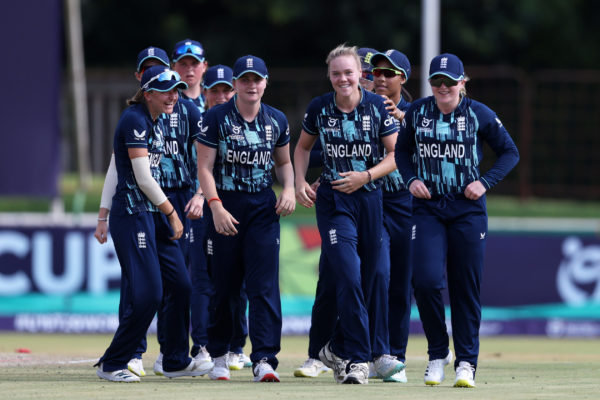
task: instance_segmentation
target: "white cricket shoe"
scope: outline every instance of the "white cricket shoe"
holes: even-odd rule
[[[192,358],[196,363],[198,369],[206,371],[205,374],[212,369],[214,365],[213,361],[205,346],[201,346],[197,355]]]
[[[473,365],[466,361],[460,361],[456,370],[456,377],[454,387],[460,387],[471,388],[475,387],[474,375],[475,369]]]
[[[153,369],[155,375],[162,376],[164,375],[163,367],[162,366],[163,354],[161,353],[160,352],[154,364]]]
[[[163,371],[164,376],[170,378],[174,378],[186,376],[201,376],[206,374],[211,371],[214,365],[212,361],[210,362],[199,362],[192,359],[186,368],[176,371]]]
[[[348,360],[344,360],[336,355],[332,352],[330,346],[330,342],[327,342],[324,347],[320,350],[319,355],[320,360],[328,367],[332,369],[333,371],[335,382],[342,383],[346,374],[346,367],[348,363]]]
[[[398,360],[397,357],[386,354],[384,354],[375,359],[372,364],[377,375],[385,379],[403,370],[405,367],[404,363]]]
[[[228,366],[228,354],[218,357],[214,358],[214,366],[208,375],[211,380],[230,380],[230,372]]]
[[[128,369],[124,369],[108,372],[103,372],[103,364],[100,364],[96,372],[99,378],[114,382],[125,382],[127,383],[140,382],[140,378],[132,373]]]
[[[252,363],[251,359],[247,355],[242,352],[242,353],[239,354],[240,362],[241,360],[244,364],[244,368],[250,368],[252,367]]]
[[[435,385],[439,385],[445,378],[444,367],[452,361],[453,357],[453,353],[449,350],[448,354],[445,358],[441,359],[437,359],[429,361],[424,376],[424,380],[425,384],[431,386]]]
[[[407,383],[406,369],[403,369],[403,370],[387,378],[383,378],[383,382],[394,383]]]
[[[253,369],[254,379],[253,377],[254,382],[280,382],[278,373],[274,370],[270,364],[268,363],[266,358],[264,358],[256,364]]]
[[[228,360],[227,359],[228,364],[228,368],[231,370],[242,370],[244,367],[244,363],[242,359],[241,361],[240,354],[230,352],[227,354]]]
[[[346,368],[346,373],[343,379],[342,384],[368,384],[369,368],[368,363],[349,363]]]
[[[315,378],[324,373],[330,370],[322,361],[311,358],[308,358],[303,364],[303,365],[298,368],[294,371],[294,377],[302,377]]]
[[[142,359],[138,358],[133,358],[127,363],[128,370],[139,377],[141,377],[146,376],[146,373],[144,369]]]

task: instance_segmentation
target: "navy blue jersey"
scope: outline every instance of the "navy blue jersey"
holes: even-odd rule
[[[382,178],[382,187],[383,191],[390,193],[397,192],[403,190],[408,190],[398,170],[396,169],[390,173]],[[396,107],[401,111],[406,112],[411,104],[402,97]],[[399,126],[404,123],[404,119],[401,124],[398,120]]]
[[[200,128],[201,114],[195,104],[188,100],[183,99],[179,99],[175,105],[172,114],[162,114],[159,118],[164,136],[165,146],[165,153],[161,160],[160,167],[160,177],[157,181],[162,188],[171,189],[179,189],[186,188],[195,189],[195,178],[196,172],[195,159],[191,152],[193,148],[193,138],[197,136]]]
[[[115,161],[118,177],[118,184],[112,202],[111,214],[123,215],[128,214],[133,214],[146,211],[158,211],[143,193],[137,184],[128,153],[128,148],[146,148],[149,153],[150,165],[152,176],[158,181],[160,177],[160,165],[165,146],[160,122],[153,122],[145,104],[134,104],[126,109],[122,114],[115,132],[113,149],[115,156]]]
[[[196,98],[191,98],[186,95],[180,89],[179,94],[180,98],[191,101],[199,109],[200,113],[202,113],[206,111],[206,101],[204,95],[202,94]]]
[[[381,96],[361,90],[362,96],[359,104],[351,113],[345,113],[339,110],[335,103],[335,93],[331,92],[313,99],[309,105],[302,124],[303,130],[312,135],[319,135],[322,148],[323,166],[321,181],[328,182],[341,179],[340,172],[359,171],[364,171],[379,163],[384,154],[381,139],[398,131],[397,122],[386,110]],[[371,182],[363,186],[368,190],[372,190],[378,187],[377,183]]]
[[[498,183],[517,164],[519,157],[518,151],[512,139],[494,112],[481,103],[466,97],[463,98],[457,108],[451,113],[445,115],[437,108],[435,97],[431,96],[414,102],[406,113],[405,122],[401,128],[396,145],[395,156],[397,166],[407,186],[416,178],[424,182],[432,196],[463,193],[469,183],[478,180],[488,189]],[[479,168],[483,155],[483,141],[490,145],[498,157],[489,171],[481,176]]]
[[[228,191],[249,192],[258,192],[272,185],[273,181],[271,171],[274,164],[272,155],[275,148],[288,144],[290,139],[287,119],[281,111],[262,103],[258,114],[252,122],[246,122],[237,109],[235,102],[237,95],[226,103],[213,107],[206,112],[202,120],[201,131],[197,138],[199,142],[207,146],[218,149],[213,172],[217,189]]]

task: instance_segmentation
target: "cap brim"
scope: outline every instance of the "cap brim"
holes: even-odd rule
[[[439,75],[443,75],[452,79],[452,80],[459,81],[464,79],[464,77],[463,75],[457,76],[457,75],[444,72],[435,72],[431,74],[430,74],[428,78],[429,79],[430,79],[434,76]]]
[[[233,86],[231,83],[231,82],[224,80],[219,80],[214,82],[213,82],[209,85],[207,85],[203,84],[203,87],[207,89],[209,89],[218,84],[225,84],[233,88]]]
[[[259,76],[264,79],[268,79],[268,74],[263,74],[255,70],[251,69],[248,69],[243,71],[237,75],[232,78],[234,79],[238,79],[245,74],[249,73],[253,73]]]
[[[169,63],[157,56],[147,56],[140,61],[137,66],[137,72],[140,72],[140,69],[142,65],[146,60],[151,59],[155,59],[159,61],[164,65],[168,67],[170,66]]]
[[[150,87],[145,91],[151,91],[166,92],[170,91],[174,88],[178,88],[184,90],[188,88],[188,84],[182,81],[175,82],[169,81],[165,81],[167,82],[159,82],[157,86],[158,87]]]
[[[204,62],[205,60],[205,58],[191,53],[185,53],[177,58],[173,58],[173,63],[174,63],[185,57],[192,57],[199,61],[200,62]]]

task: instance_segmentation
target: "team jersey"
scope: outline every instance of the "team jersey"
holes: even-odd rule
[[[151,172],[154,179],[160,180],[160,165],[165,145],[160,122],[154,122],[144,104],[134,104],[126,109],[122,114],[116,129],[113,147],[118,178],[117,188],[112,201],[111,214],[121,215],[138,213],[148,211],[157,212],[157,208],[146,197],[137,184],[128,152],[128,148],[144,148],[148,149]]]
[[[290,141],[288,122],[284,114],[280,111],[270,106],[261,103],[259,113],[252,122],[246,122],[237,109],[236,103],[237,95],[226,103],[213,107],[206,112],[202,120],[201,130],[196,139],[201,143],[217,150],[213,173],[217,189],[228,191],[247,192],[258,192],[272,185],[273,181],[271,171],[274,164],[272,155],[276,147],[286,146]]]
[[[195,159],[192,154],[193,144],[193,139],[198,134],[200,127],[201,114],[197,107],[191,101],[180,98],[175,105],[172,114],[161,114],[159,119],[164,136],[165,146],[165,153],[161,160],[160,167],[160,177],[157,181],[162,188],[171,189],[177,189],[188,188],[195,189],[195,176],[196,172]]]
[[[517,164],[519,157],[518,151],[512,139],[494,112],[485,105],[464,96],[458,106],[453,112],[445,115],[438,109],[434,96],[430,96],[412,103],[405,116],[405,123],[401,128],[396,145],[395,153],[396,165],[408,187],[414,179],[422,180],[432,196],[463,193],[469,183],[478,180],[488,189],[498,183]],[[488,143],[498,157],[489,171],[481,176],[479,168],[483,155],[483,141]]]
[[[202,94],[196,98],[191,98],[186,95],[180,89],[179,94],[180,98],[191,101],[199,109],[200,113],[202,113],[206,111],[206,101],[204,95]]]
[[[390,173],[382,178],[382,191],[392,193],[403,190],[407,190],[407,188],[403,181],[402,177],[397,169],[396,169]],[[411,103],[407,101],[402,97],[396,107],[405,113],[411,104]],[[404,120],[401,122],[396,120],[399,126],[404,124]]]
[[[321,176],[321,182],[329,182],[341,179],[340,172],[359,171],[364,171],[378,164],[383,155],[382,138],[398,131],[397,122],[386,110],[381,96],[361,90],[361,100],[358,106],[350,113],[345,113],[339,110],[335,103],[335,93],[331,92],[313,99],[309,105],[302,124],[303,130],[312,135],[319,135],[322,149],[323,169]],[[373,190],[379,187],[380,182],[370,182],[363,187],[367,190]]]

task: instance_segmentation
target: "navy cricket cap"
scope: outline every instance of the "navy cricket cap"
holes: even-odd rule
[[[382,53],[378,53],[374,55],[371,59],[371,63],[375,66],[380,59],[387,59],[394,67],[396,69],[402,72],[405,76],[408,81],[411,73],[411,66],[409,61],[406,55],[399,51],[394,49],[390,49]]]
[[[169,65],[169,59],[166,51],[160,48],[156,47],[148,47],[140,52],[137,57],[137,64],[136,71],[140,72],[141,67],[144,62],[149,59],[155,59],[163,64],[168,67]]]
[[[370,48],[360,48],[356,51],[360,59],[361,63],[361,67],[362,71],[366,71],[371,72],[373,67],[372,61],[372,57],[376,54],[378,53],[378,51],[374,49]]]
[[[153,91],[166,92],[176,88],[187,89],[188,87],[186,83],[182,81],[178,73],[169,69],[169,68],[162,66],[152,66],[145,70],[142,76],[141,83],[141,89],[144,91]]]
[[[190,39],[186,39],[176,43],[172,55],[172,60],[175,64],[175,62],[184,57],[189,56],[193,57],[201,62],[205,61],[204,50],[200,42]]]
[[[235,63],[233,69],[233,79],[239,79],[243,75],[247,73],[254,73],[260,76],[265,79],[268,79],[268,73],[267,68],[265,62],[260,58],[255,56],[249,55],[238,58]]]
[[[203,86],[205,89],[209,89],[217,84],[223,83],[232,87],[233,73],[232,69],[230,67],[222,65],[216,65],[211,67],[206,71],[204,75]]]
[[[444,75],[456,81],[464,79],[464,67],[462,62],[456,55],[448,53],[444,53],[433,58],[430,64],[429,73],[429,80],[435,75]]]

